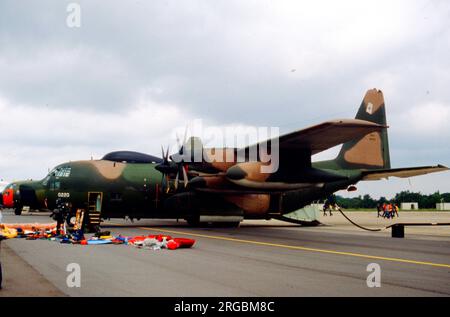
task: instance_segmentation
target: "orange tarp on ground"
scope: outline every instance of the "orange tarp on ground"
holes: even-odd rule
[[[15,229],[20,228],[23,230],[33,230],[31,231],[40,230],[52,230],[56,228],[56,222],[54,223],[49,223],[45,224],[39,223],[6,223],[0,224],[0,228],[8,228]]]

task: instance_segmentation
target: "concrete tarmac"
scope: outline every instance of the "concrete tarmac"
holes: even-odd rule
[[[104,245],[92,246],[66,245],[44,240],[32,241],[13,239],[3,242],[20,257],[63,294],[71,296],[293,296],[450,296],[450,227],[440,228],[436,235],[430,228],[412,232],[407,229],[405,239],[390,238],[390,231],[366,232],[347,225],[344,218],[337,213],[332,217],[322,218],[326,226],[314,227],[304,227],[277,221],[244,221],[239,228],[190,228],[184,222],[151,220],[139,221],[132,224],[123,220],[114,219],[104,224],[104,230],[127,236],[155,234],[168,234],[174,237],[193,238],[197,240],[193,248],[187,249],[153,251],[124,245]],[[66,266],[71,263],[78,263],[81,269],[81,287],[68,288],[66,281],[69,274]],[[4,222],[49,222],[48,215],[16,216],[10,213],[4,213]],[[381,271],[381,287],[368,287],[367,280],[369,273],[366,267],[371,263],[379,264]],[[378,226],[376,214],[348,213],[357,223],[359,218],[365,225]],[[411,221],[422,222],[432,214],[418,213]],[[448,222],[450,213],[437,213],[437,221]],[[4,275],[12,274],[8,268],[4,268]]]
[[[59,297],[65,295],[60,291],[36,270],[21,258],[17,254],[4,244],[1,249],[0,253],[3,270],[5,275],[3,279],[2,288],[0,291],[0,297],[26,296],[29,297]]]

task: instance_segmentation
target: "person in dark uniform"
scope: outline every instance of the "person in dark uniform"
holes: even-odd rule
[[[383,216],[383,208],[381,203],[378,203],[377,206],[377,217],[380,217],[380,215]]]
[[[57,223],[56,228],[56,234],[58,237],[61,233],[61,227],[63,226],[64,222],[64,203],[59,197],[56,201],[56,207],[51,216]]]
[[[331,216],[333,215],[332,212],[333,209],[337,210],[336,198],[334,195],[330,195],[327,199],[323,208],[324,215],[326,216],[326,210],[328,210]]]
[[[328,200],[324,203],[323,208],[323,215],[326,216],[327,216],[327,215],[326,211],[329,210],[330,206],[328,202]]]

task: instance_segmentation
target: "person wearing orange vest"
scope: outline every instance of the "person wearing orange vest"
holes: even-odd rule
[[[389,203],[387,206],[388,218],[393,218],[393,208],[392,203]]]
[[[387,208],[387,204],[385,203],[383,203],[382,207],[383,213],[382,217],[384,218],[388,217]]]

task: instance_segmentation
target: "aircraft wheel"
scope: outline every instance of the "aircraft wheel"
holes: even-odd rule
[[[16,207],[14,210],[15,215],[21,215],[22,213],[22,207]]]

